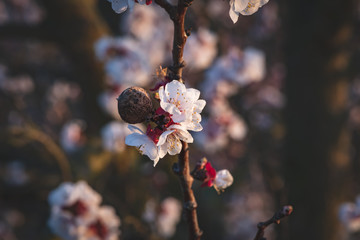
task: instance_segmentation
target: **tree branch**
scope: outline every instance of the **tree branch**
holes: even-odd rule
[[[157,4],[166,10],[174,24],[174,35],[172,55],[173,59],[173,65],[169,67],[170,72],[169,75],[170,79],[182,81],[182,70],[185,65],[183,58],[183,53],[187,37],[191,34],[184,28],[185,17],[188,7],[192,4],[193,0],[179,0],[178,5],[174,6],[170,5],[166,0],[154,0]],[[190,174],[189,155],[188,144],[182,141],[182,149],[179,155],[178,163],[174,165],[173,171],[179,176],[183,192],[184,202],[184,208],[189,226],[189,240],[200,240],[202,232],[199,228],[196,209],[197,205],[196,200],[192,190],[193,178]]]
[[[265,236],[264,238],[265,230],[269,225],[270,225],[274,223],[279,224],[281,219],[288,216],[292,213],[293,209],[293,207],[289,205],[285,206],[282,209],[275,213],[273,217],[265,222],[261,222],[257,225],[258,231],[254,239],[255,240],[266,240]]]

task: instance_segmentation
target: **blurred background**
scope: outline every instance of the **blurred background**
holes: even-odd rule
[[[186,25],[192,32],[185,48],[185,61],[184,78],[188,87],[198,88],[207,104],[202,114],[204,131],[194,134],[195,142],[189,146],[192,168],[198,160],[205,156],[217,170],[228,169],[234,175],[234,184],[219,195],[213,188],[200,187],[201,183],[195,183],[193,187],[198,204],[199,223],[205,240],[246,240],[255,238],[257,222],[269,219],[284,203],[295,206],[292,216],[266,231],[267,239],[318,240],[360,239],[360,201],[355,202],[360,190],[360,57],[359,53],[360,2],[353,0],[291,0],[271,0],[256,13],[250,16],[240,16],[237,23],[233,24],[229,16],[229,5],[227,1],[213,0],[195,0],[188,12]],[[134,85],[149,89],[156,85],[155,73],[160,65],[164,67],[171,65],[172,24],[165,12],[154,3],[148,6],[136,4],[134,10],[118,15],[112,10],[110,1],[102,0],[0,0],[0,240],[59,239],[51,231],[47,224],[50,214],[48,194],[63,182],[84,180],[102,196],[102,202],[113,207],[121,220],[121,239],[187,239],[187,226],[178,207],[166,208],[167,199],[181,203],[182,196],[179,181],[170,169],[177,157],[168,156],[161,160],[155,168],[147,157],[139,154],[135,148],[125,146],[124,139],[128,133],[127,126],[117,114],[116,97],[126,88]],[[164,229],[156,222],[167,216],[172,219]]]

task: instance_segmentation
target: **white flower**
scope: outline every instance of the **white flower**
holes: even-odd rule
[[[181,209],[182,211],[181,203],[177,199],[171,197],[165,198],[161,204],[161,211],[159,215],[156,223],[159,234],[163,237],[168,238],[174,235],[176,228],[177,223],[180,221],[181,217]]]
[[[157,144],[158,147],[159,157],[162,158],[168,153],[171,155],[175,155],[180,153],[182,148],[182,144],[181,141],[187,142],[188,143],[192,143],[193,139],[191,135],[182,125],[178,124],[173,124],[167,128],[167,130],[160,135],[159,140]]]
[[[185,122],[184,124],[187,130],[197,131],[201,131],[202,127],[200,123],[201,119],[201,115],[200,114],[206,104],[205,100],[199,100],[200,91],[192,88],[186,88],[184,84],[178,81],[174,80],[159,89],[160,105],[162,109],[171,114],[173,121],[177,123]]]
[[[51,215],[48,223],[53,232],[58,235],[67,240],[76,240],[80,238],[83,233],[84,226],[85,226],[94,220],[102,197],[92,189],[91,189],[87,183],[83,181],[79,181],[77,184],[68,183],[64,183],[50,193],[48,198],[51,209]]]
[[[190,35],[187,41],[184,51],[184,58],[189,66],[195,69],[199,69],[201,70],[207,68],[212,62],[217,53],[217,36],[213,33],[206,29],[200,28],[197,32]]]
[[[148,136],[140,129],[134,126],[130,125],[128,127],[133,133],[127,136],[125,140],[125,143],[130,146],[134,146],[138,148],[139,151],[143,154],[147,155],[150,159],[154,161],[154,166],[156,165],[160,158],[159,159],[158,149],[154,141]]]
[[[230,0],[230,9],[229,14],[233,22],[236,23],[240,14],[245,15],[250,15],[254,13],[261,7],[266,4],[269,0]]]
[[[98,209],[96,219],[85,227],[85,232],[80,240],[118,240],[119,231],[118,229],[120,225],[120,219],[116,216],[114,208],[107,206],[103,206]]]
[[[122,152],[125,148],[125,138],[130,132],[127,126],[127,124],[116,121],[113,121],[104,126],[101,131],[102,141],[103,147],[107,150],[113,152]]]
[[[215,180],[214,181],[214,186],[219,190],[223,190],[233,184],[233,178],[231,174],[227,169],[222,169],[224,170],[217,171]]]
[[[84,131],[86,127],[86,123],[84,121],[80,120],[72,120],[64,125],[61,131],[60,136],[60,143],[62,147],[65,151],[70,153],[75,151],[79,149],[80,147],[84,145]]]

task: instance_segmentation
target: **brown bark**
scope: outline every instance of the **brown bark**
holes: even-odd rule
[[[285,113],[287,132],[285,148],[286,154],[284,161],[285,176],[288,189],[288,202],[294,206],[296,213],[290,218],[289,235],[286,239],[297,240],[309,239],[324,240],[337,240],[341,239],[337,214],[339,204],[346,199],[350,189],[350,182],[349,169],[350,165],[349,150],[349,132],[347,128],[347,95],[349,82],[348,71],[351,49],[349,49],[351,41],[354,15],[353,14],[354,5],[352,1],[335,0],[331,1],[293,0],[280,3],[287,6],[287,11],[283,22],[287,24],[285,33],[286,37],[286,45],[285,49],[287,70],[286,88],[287,106]]]
[[[170,77],[177,80],[182,81],[182,70],[185,65],[183,58],[184,47],[189,34],[185,29],[184,24],[186,12],[188,8],[191,4],[193,0],[179,0],[178,5],[174,6],[170,5],[166,0],[155,0],[155,2],[166,10],[174,24],[174,35],[172,55],[173,57],[173,65],[168,68],[171,70]],[[186,217],[189,227],[189,240],[200,240],[202,233],[198,225],[197,212],[196,213],[197,203],[194,194],[192,190],[193,178],[190,174],[189,153],[188,144],[182,141],[182,149],[179,155],[178,163],[174,166],[174,171],[179,177],[182,188],[184,200],[184,209],[186,213]]]

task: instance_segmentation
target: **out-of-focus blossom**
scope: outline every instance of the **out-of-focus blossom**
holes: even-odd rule
[[[61,102],[63,102],[69,100],[73,101],[77,99],[80,95],[81,94],[81,90],[79,86],[75,83],[71,83],[59,80],[60,81],[55,81],[53,85],[48,89],[47,94],[47,99],[48,99],[50,103],[55,104]]]
[[[120,220],[115,214],[113,208],[109,207],[100,207],[101,196],[97,193],[84,181],[80,181],[76,184],[68,183],[63,183],[49,194],[49,203],[51,207],[51,215],[48,224],[53,232],[65,240],[104,240],[116,240],[119,233],[118,228],[120,224]]]
[[[359,232],[360,230],[360,196],[358,196],[355,203],[349,203],[351,202],[343,203],[339,208],[339,218],[342,223],[347,229],[350,232]]]
[[[127,10],[128,9],[132,10],[135,4],[135,2],[140,4],[144,4],[148,5],[152,3],[152,0],[107,0],[112,3],[112,8],[115,12],[119,14]]]
[[[33,80],[29,76],[25,75],[14,77],[8,77],[5,72],[5,68],[1,69],[0,70],[0,89],[5,92],[7,92],[13,94],[23,95],[26,94],[31,93],[34,89],[35,88]]]
[[[206,29],[200,28],[196,33],[192,33],[189,37],[186,45],[184,51],[184,58],[188,65],[192,68],[201,70],[207,68],[211,64],[217,53],[217,36],[213,33]]]
[[[162,201],[160,208],[160,214],[158,215],[157,224],[158,231],[161,236],[168,238],[174,235],[176,228],[177,223],[180,221],[181,217],[181,211],[182,209],[180,201],[174,198],[170,197],[168,197]]]
[[[215,188],[219,190],[223,190],[228,187],[232,185],[233,181],[233,178],[231,174],[227,169],[224,169],[216,172],[216,177],[214,181],[214,184]]]
[[[244,86],[251,83],[260,81],[264,78],[265,74],[265,56],[263,52],[257,49],[249,47],[241,51],[237,48],[234,47],[229,50],[228,54],[221,57],[217,59],[210,69],[206,72],[206,79],[203,86],[208,86],[208,82],[214,88],[218,82],[226,80],[234,83],[240,86]],[[207,92],[215,92],[211,91],[207,90]]]
[[[75,151],[82,147],[85,143],[85,139],[84,132],[86,128],[86,124],[84,121],[80,120],[72,120],[64,125],[61,131],[60,136],[60,143],[62,147],[65,151],[70,153]]]
[[[92,240],[117,240],[118,238],[119,233],[120,219],[117,217],[113,208],[109,206],[103,206],[98,209],[97,214],[94,221],[90,222],[88,226],[86,228],[84,235],[85,237],[81,239]]]
[[[143,215],[143,219],[150,224],[159,235],[164,238],[169,238],[173,236],[176,231],[176,224],[180,221],[181,215],[181,211],[182,209],[180,201],[172,197],[168,197],[161,202],[159,207],[156,202],[152,198],[146,202],[145,209]]]
[[[20,186],[26,184],[29,180],[29,176],[26,171],[24,164],[22,162],[15,160],[17,161],[12,161],[6,165],[5,170],[3,177],[6,182],[11,185]]]
[[[164,110],[171,114],[173,121],[177,123],[184,123],[187,130],[196,131],[201,131],[202,127],[200,123],[201,119],[201,112],[205,106],[206,102],[203,100],[199,100],[200,91],[192,88],[186,88],[184,84],[177,81],[172,81],[159,89],[160,105]]]
[[[173,24],[168,19],[168,14],[159,6],[152,4],[151,6],[145,7],[139,7],[135,8],[132,14],[129,14],[127,20],[123,22],[123,27],[124,31],[138,40],[139,47],[142,51],[142,54],[146,56],[147,62],[151,65],[152,69],[164,64],[164,61],[170,60],[171,56],[170,52],[172,47],[173,34]]]
[[[114,121],[107,124],[107,125],[102,128],[101,133],[102,141],[104,149],[105,149],[112,152],[122,152],[125,148],[125,138],[127,135],[131,133],[126,124],[122,122],[116,121]]]
[[[269,0],[230,0],[230,9],[229,14],[233,22],[236,23],[240,14],[245,15],[250,15],[256,12],[261,7],[266,4]]]
[[[205,119],[203,120],[204,130],[201,132],[197,133],[194,135],[195,139],[195,143],[199,145],[201,147],[206,151],[210,153],[213,153],[219,150],[220,150],[226,146],[229,140],[226,131],[224,131],[223,127],[214,121],[214,119]]]
[[[149,81],[150,67],[144,55],[141,51],[137,42],[133,39],[129,38],[115,38],[106,37],[99,39],[95,46],[95,51],[97,56],[101,61],[105,61],[105,70],[107,74],[111,77],[109,84],[117,86],[118,85],[123,85],[126,87],[134,85],[139,86],[145,86]]]
[[[114,119],[121,120],[121,119],[118,112],[118,104],[116,100],[123,90],[125,90],[125,88],[121,87],[119,88],[112,89],[110,90],[106,90],[101,93],[98,99],[99,104],[103,111],[112,116]]]

